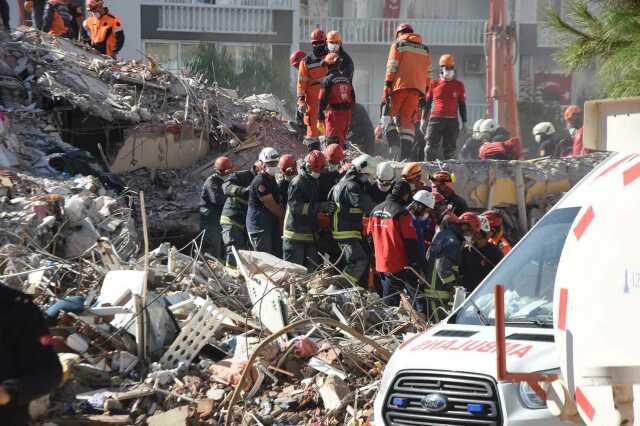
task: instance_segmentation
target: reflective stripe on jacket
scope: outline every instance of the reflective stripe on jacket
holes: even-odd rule
[[[227,181],[223,183],[222,188],[224,194],[226,198],[222,212],[221,220],[220,224],[232,225],[242,230],[245,230],[245,225],[248,203],[248,195],[242,195],[243,190],[248,187],[255,176],[254,170],[244,170],[232,174]]]
[[[318,181],[309,175],[306,170],[302,169],[300,173],[291,181],[288,192],[283,234],[283,238],[296,241],[313,242],[314,238],[313,232],[317,229],[316,220],[320,199],[320,197]]]
[[[335,240],[362,239],[362,219],[366,211],[367,215],[371,209],[371,203],[364,190],[364,185],[358,181],[358,173],[351,169],[334,187],[330,195],[330,199],[336,204],[336,208],[333,214],[332,227],[332,235]]]
[[[314,100],[318,100],[322,82],[326,76],[328,71],[326,67],[322,63],[322,59],[318,58],[313,55],[309,55],[300,63],[297,86],[297,96],[307,98],[307,102]]]
[[[413,89],[419,91],[423,96],[427,91],[430,83],[431,61],[431,57],[428,47],[422,44],[422,38],[419,34],[413,33],[400,35],[398,39],[391,47],[387,64],[387,70],[385,80],[393,83],[392,87],[394,91],[404,89]]]
[[[90,38],[91,46],[104,55],[111,56],[120,51],[124,42],[124,33],[122,25],[119,18],[109,13],[107,8],[107,13],[101,16],[90,16],[83,22],[83,26]]]

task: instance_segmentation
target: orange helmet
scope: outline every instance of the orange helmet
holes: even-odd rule
[[[343,161],[345,157],[343,148],[338,144],[333,143],[326,147],[324,151],[324,155],[329,163],[334,164],[339,164]]]
[[[439,64],[440,67],[455,67],[455,60],[453,55],[449,54],[445,54],[440,57]]]
[[[471,212],[467,212],[462,214],[462,215],[458,217],[458,222],[461,224],[466,224],[475,232],[479,232],[481,229],[481,224],[479,216],[476,214]]]
[[[226,174],[232,170],[233,166],[232,160],[228,157],[224,156],[221,156],[216,159],[214,163],[214,169],[220,173],[222,174]]]
[[[448,172],[444,171],[440,171],[430,176],[430,180],[436,182],[448,183],[452,183],[453,181],[452,175]]]
[[[286,175],[287,174],[291,174],[296,171],[296,161],[294,156],[290,154],[285,154],[280,158],[279,163],[279,167],[282,173]]]
[[[336,53],[333,53],[333,52],[328,54],[324,57],[323,62],[328,65],[333,65],[337,64],[340,60],[340,56]]]
[[[312,44],[319,44],[326,43],[327,39],[326,38],[325,32],[318,28],[316,28],[311,34],[311,40]]]
[[[410,182],[420,178],[422,174],[422,169],[419,163],[415,162],[412,162],[405,165],[402,170],[402,176],[406,181]]]
[[[327,34],[327,42],[330,43],[337,44],[341,44],[342,42],[341,34],[337,31],[333,30]]]
[[[30,13],[32,13],[33,9],[33,1],[31,0],[26,0],[23,5],[25,12]]]
[[[306,56],[305,52],[304,52],[300,50],[295,51],[297,52],[292,53],[290,57],[289,58],[291,66],[297,69],[300,63]]]
[[[563,115],[565,120],[568,121],[575,115],[578,114],[582,114],[582,108],[576,105],[572,105],[568,107],[565,110]]]

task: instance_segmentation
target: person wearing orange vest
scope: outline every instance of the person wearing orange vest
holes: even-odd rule
[[[402,23],[396,30],[396,41],[391,45],[386,70],[384,93],[384,100],[391,103],[391,117],[399,116],[400,138],[400,147],[396,146],[394,141],[390,140],[390,146],[393,156],[404,159],[410,157],[413,146],[415,134],[415,127],[413,118],[418,108],[420,101],[424,99],[430,83],[431,56],[428,47],[423,44],[422,37],[414,31],[410,24]]]
[[[83,27],[89,37],[90,45],[100,53],[111,57],[115,59],[124,45],[125,39],[125,34],[120,19],[116,16],[110,13],[108,8],[104,6],[103,0],[88,0],[87,8],[93,14],[83,22]]]
[[[328,54],[327,42],[325,33],[320,29],[316,29],[311,33],[312,51],[304,60],[300,62],[297,86],[298,108],[298,112],[304,114],[304,121],[307,126],[307,132],[304,142],[308,147],[309,151],[321,149],[319,140],[320,132],[318,128],[318,123],[320,95],[323,79],[327,76],[328,70],[323,61],[324,57]]]
[[[73,38],[73,24],[74,18],[70,9],[70,0],[48,0],[45,10],[42,31],[46,32],[51,35],[60,36],[67,38]]]

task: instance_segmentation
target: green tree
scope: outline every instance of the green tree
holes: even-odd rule
[[[610,97],[640,96],[640,0],[572,0],[566,20],[553,10],[549,12],[548,25],[555,30],[566,46],[556,54],[556,58],[570,72],[588,67],[594,64],[598,65],[598,74],[603,95]]]

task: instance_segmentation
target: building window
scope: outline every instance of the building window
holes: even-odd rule
[[[191,61],[195,58],[200,50],[202,43],[198,42],[170,41],[144,41],[145,55],[153,58],[165,69],[174,72],[186,69]]]
[[[218,46],[224,48],[231,58],[234,65],[234,69],[236,73],[241,73],[243,69],[243,64],[246,59],[255,56],[257,49],[266,49],[268,58],[271,59],[272,56],[271,45],[266,45],[236,44],[218,43]]]

